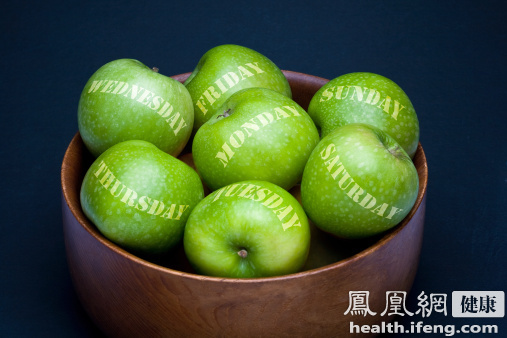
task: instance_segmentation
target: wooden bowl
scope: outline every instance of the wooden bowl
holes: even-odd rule
[[[420,189],[416,203],[406,218],[388,233],[368,241],[345,242],[334,239],[327,239],[312,246],[312,250],[333,250],[340,247],[354,248],[337,261],[309,267],[303,272],[277,277],[253,279],[235,279],[208,277],[193,273],[180,246],[165,257],[142,257],[135,256],[107,240],[85,216],[80,206],[79,195],[82,179],[92,160],[77,132],[64,155],[61,173],[63,223],[67,257],[71,275],[78,296],[88,314],[103,332],[111,336],[135,337],[166,336],[305,336],[349,336],[350,325],[377,324],[394,318],[380,315],[386,306],[385,299],[387,291],[410,291],[417,270],[423,234],[427,185],[427,162],[422,146],[419,144],[414,160],[419,175]],[[315,92],[329,80],[318,77],[284,70],[291,85],[294,98],[305,110]],[[376,315],[363,315],[343,314],[349,309],[349,291],[369,291],[369,307]],[[190,73],[186,73],[173,77],[182,82]],[[339,257],[332,251],[330,256]]]

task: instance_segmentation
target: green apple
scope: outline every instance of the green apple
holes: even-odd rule
[[[301,186],[301,198],[304,209],[310,219],[321,229],[342,238],[363,238],[383,232],[398,224],[410,211],[416,200],[419,186],[418,173],[410,157],[390,135],[373,126],[365,124],[349,124],[334,130],[321,140],[312,153],[304,170]]]
[[[307,258],[310,242],[310,231],[307,217],[298,201],[290,193],[278,186],[268,182],[252,180],[235,183],[215,191],[202,200],[193,210],[186,224],[183,243],[187,258],[198,273],[213,276],[240,278],[264,277],[282,275],[298,272],[303,266]]]
[[[269,59],[260,53],[246,47],[228,44],[215,47],[206,52],[201,58],[194,70],[184,83],[190,94],[194,105],[195,119],[194,127],[195,131],[211,117],[215,114],[228,97],[241,89],[253,87],[260,87],[272,89],[291,98],[291,89],[286,78],[279,68]]]
[[[195,164],[206,185],[213,190],[235,182],[246,180],[263,180],[276,184],[285,189],[289,189],[300,181],[308,157],[319,141],[318,131],[308,114],[293,100],[273,90],[264,88],[247,88],[235,93],[221,106],[220,110],[198,130],[193,140],[192,149]]]
[[[108,63],[97,70],[87,82],[81,94],[78,109],[78,125],[81,136],[86,146],[95,157],[99,155],[113,145],[122,141],[137,139],[151,142],[165,152],[177,157],[188,141],[192,131],[194,118],[191,98],[185,86],[176,80],[158,73],[158,68],[151,69],[140,62],[132,59],[120,59]]]
[[[192,209],[203,199],[203,187],[198,174],[190,167],[181,161],[162,151],[149,142],[140,140],[131,140],[118,143],[104,152],[96,159],[88,170],[83,181],[80,194],[81,205],[85,214],[105,237],[131,251],[142,253],[161,253],[170,249],[182,239],[184,227]]]
[[[364,123],[372,125],[391,135],[412,158],[417,148],[419,140],[419,124],[417,116],[411,101],[402,89],[391,80],[378,74],[363,72],[344,74],[330,81],[317,91],[309,105],[308,112],[320,130],[323,138],[336,128],[351,123]]]

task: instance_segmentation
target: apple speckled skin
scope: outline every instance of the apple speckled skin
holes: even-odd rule
[[[408,96],[398,85],[388,78],[377,74],[365,72],[356,72],[340,76],[328,82],[314,95],[309,105],[308,112],[316,124],[321,130],[321,136],[325,137],[335,128],[352,123],[363,123],[372,125],[391,135],[403,148],[412,159],[419,143],[419,122],[413,106]]]
[[[153,143],[163,151],[175,156],[180,153],[188,141],[192,131],[194,118],[192,101],[187,89],[183,84],[171,78],[158,73],[136,60],[130,59],[120,59],[109,62],[96,71],[87,82],[81,94],[78,109],[78,125],[81,136],[89,151],[96,157],[113,145],[123,141],[136,139],[143,140]]]
[[[269,88],[279,92],[290,98],[292,97],[290,85],[282,72],[270,59],[258,52],[243,46],[228,44],[214,47],[206,52],[201,58],[194,70],[184,83],[191,95],[195,113],[194,132],[216,113],[218,108],[234,93],[244,88],[257,87]]]
[[[283,189],[271,183],[262,181],[243,181],[225,187],[210,194],[195,207],[188,220],[185,230],[183,243],[186,255],[197,272],[205,275],[236,278],[248,278],[284,275],[300,271],[307,259],[310,242],[310,230],[307,217],[297,199]]]
[[[131,251],[142,253],[162,253],[181,241],[185,224],[191,211],[204,196],[202,183],[197,173],[190,167],[181,161],[162,151],[149,142],[138,140],[120,142],[107,150],[96,159],[85,175],[80,194],[81,205],[85,214],[106,238]]]
[[[288,190],[300,181],[306,162],[312,151],[319,141],[318,131],[308,114],[293,100],[275,91],[264,88],[247,88],[236,93],[229,98],[215,115],[199,129],[193,140],[192,151],[196,167],[207,186],[214,190],[234,182],[246,180],[259,180],[268,181]]]
[[[312,153],[305,168],[301,185],[301,197],[304,210],[315,225],[321,229],[342,238],[363,238],[384,232],[399,223],[409,212],[416,201],[419,185],[417,170],[407,153],[385,132],[366,124],[350,124],[336,129],[322,139]]]

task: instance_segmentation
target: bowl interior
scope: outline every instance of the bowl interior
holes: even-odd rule
[[[158,268],[164,269],[168,272],[181,272],[191,274],[195,274],[186,258],[181,244],[166,254],[154,256],[135,256],[106,239],[86,217],[81,209],[79,195],[84,175],[94,159],[85,146],[78,132],[72,140],[65,154],[62,165],[61,178],[63,197],[73,215],[86,231],[92,235],[95,239],[115,252],[132,260],[141,260],[149,264],[153,264]],[[409,222],[423,201],[426,194],[428,171],[426,158],[422,147],[420,143],[413,160],[419,174],[419,192],[415,205],[403,221],[395,227],[385,233],[363,240],[341,240],[326,234],[312,226],[312,242],[309,258],[302,272],[312,270],[326,269],[334,265],[347,264],[348,261],[355,260],[377,250],[397,235]],[[293,99],[306,110],[311,99],[317,90],[325,84],[328,80],[318,77],[290,71],[283,71],[289,81],[293,94]],[[190,73],[173,76],[178,81],[182,82],[188,77]],[[292,192],[297,195],[297,187]]]

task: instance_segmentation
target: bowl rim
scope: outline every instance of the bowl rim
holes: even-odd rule
[[[91,222],[84,215],[80,206],[71,205],[69,196],[71,193],[71,188],[65,179],[72,170],[72,166],[68,163],[70,156],[70,149],[75,148],[80,140],[79,130],[74,136],[66,149],[61,166],[61,181],[62,197],[77,222],[93,237],[100,243],[116,254],[121,256],[125,259],[149,269],[155,269],[162,273],[200,281],[240,283],[267,283],[285,281],[295,279],[305,276],[318,274],[352,264],[368,256],[381,248],[392,240],[401,232],[419,209],[427,193],[428,173],[427,159],[420,141],[418,144],[416,155],[421,157],[422,167],[418,172],[420,181],[417,198],[412,208],[405,218],[393,228],[389,230],[371,245],[357,253],[333,263],[320,267],[280,276],[266,277],[242,278],[220,277],[201,275],[196,273],[180,271],[154,263],[139,257],[131,253],[117,245],[102,235]],[[330,80],[321,77],[292,71],[282,70],[285,75],[292,78],[297,77],[306,78],[325,83]],[[180,81],[190,74],[190,72],[172,76],[170,77]]]

